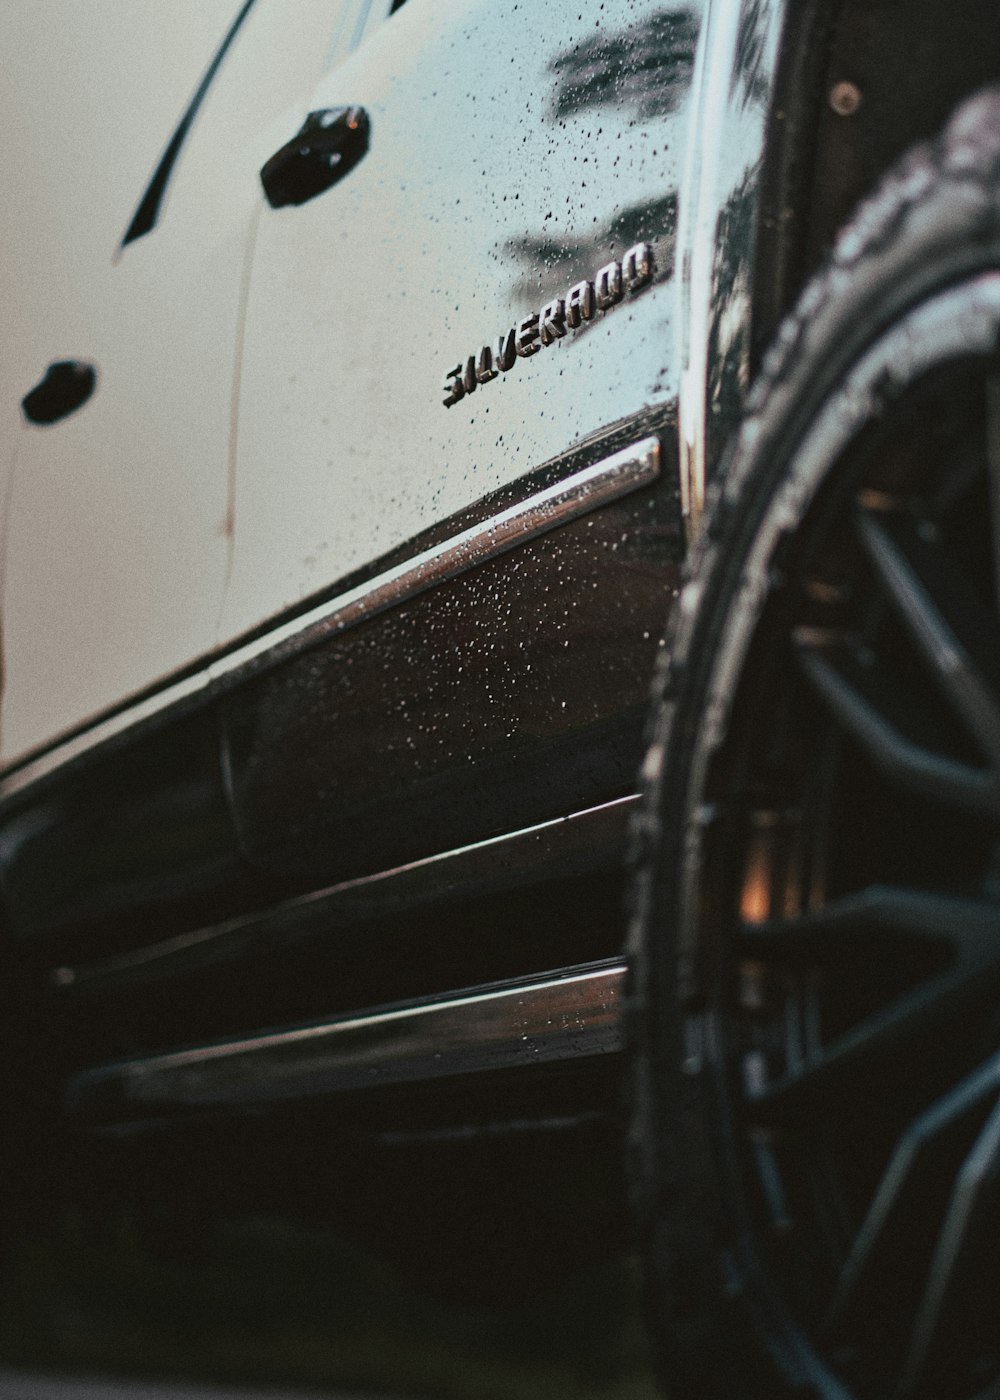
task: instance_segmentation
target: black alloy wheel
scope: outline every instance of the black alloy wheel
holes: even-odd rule
[[[633,1176],[666,1379],[676,1397],[814,1395],[829,1400],[992,1400],[1000,1399],[1000,92],[970,99],[935,144],[910,153],[842,235],[828,269],[810,286],[764,365],[669,636],[647,765],[647,803],[636,829],[637,867],[632,957]]]

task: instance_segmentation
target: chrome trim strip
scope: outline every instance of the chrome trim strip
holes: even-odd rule
[[[532,873],[565,876],[598,869],[609,857],[623,862],[629,817],[641,800],[633,795],[433,855],[303,895],[255,913],[186,932],[88,964],[55,967],[47,976],[52,993],[63,998],[126,992],[149,983],[252,956],[254,949],[279,947],[292,929],[300,939],[309,928],[325,940],[352,924],[390,917],[401,908],[422,907],[469,887],[495,889],[498,875],[505,877],[505,887],[530,880]]]
[[[210,678],[207,668],[155,692],[81,731],[56,742],[53,746],[18,759],[15,765],[0,775],[0,800],[18,792],[103,742],[152,717],[171,706],[207,690]]]
[[[660,475],[660,445],[657,437],[649,437],[575,474],[442,542],[232,653],[211,667],[213,678],[248,665],[266,653],[268,658],[285,659],[285,648],[305,649],[421,594],[429,588],[494,559],[567,522],[650,483]]]
[[[428,589],[498,557],[570,521],[655,481],[660,473],[660,442],[652,435],[477,524],[251,641],[208,661],[199,673],[170,685],[32,757],[26,757],[0,778],[0,798],[10,795],[100,743],[207,687],[231,680],[246,667],[275,664],[421,594]]]
[[[514,984],[474,989],[437,1000],[410,1004],[251,1037],[97,1067],[70,1077],[64,1102],[71,1117],[109,1121],[197,1110],[259,1107],[351,1091],[502,1068],[516,1068],[614,1053],[621,1049],[621,1013],[625,965],[617,961],[576,968]]]

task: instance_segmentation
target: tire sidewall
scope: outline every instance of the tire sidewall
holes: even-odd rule
[[[997,179],[1000,99],[989,93],[984,118],[994,129],[989,158],[970,160],[970,109],[962,109],[938,143],[912,152],[861,209],[839,241],[827,268],[806,290],[762,366],[743,424],[722,464],[704,533],[666,638],[665,660],[657,680],[645,769],[646,796],[633,839],[634,874],[631,928],[631,1018],[632,1180],[647,1265],[652,1321],[670,1386],[678,1396],[725,1395],[730,1400],[802,1390],[808,1368],[799,1341],[755,1256],[721,1140],[729,1109],[717,1064],[691,1071],[690,1027],[702,1013],[695,968],[715,956],[690,918],[691,884],[698,867],[706,770],[727,732],[729,704],[740,660],[730,643],[736,627],[744,632],[743,655],[762,607],[767,586],[759,560],[748,570],[749,560],[810,430],[852,370],[890,329],[933,296],[982,272],[1000,268],[1000,183]],[[797,505],[800,517],[823,483],[802,483]]]

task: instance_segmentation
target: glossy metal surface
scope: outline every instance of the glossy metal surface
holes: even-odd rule
[[[0,801],[23,793],[28,794],[34,785],[46,779],[58,779],[61,771],[76,760],[88,756],[106,742],[120,738],[127,743],[131,732],[138,733],[147,721],[155,721],[169,711],[179,714],[182,708],[207,695],[209,678],[206,668],[197,668],[190,674],[172,680],[170,684],[117,707],[108,715],[31,754],[20,756],[0,777]]]
[[[95,1068],[73,1076],[66,1087],[66,1108],[71,1117],[115,1119],[188,1110],[256,1107],[373,1087],[489,1070],[516,1068],[614,1053],[620,1049],[620,1007],[626,968],[615,961],[500,987],[476,989],[422,1004],[390,1008],[319,1024]]]
[[[236,671],[220,701],[197,675],[175,710],[155,712],[100,744],[44,771],[12,775],[0,814],[0,844],[9,928],[42,974],[192,934],[259,911],[245,960],[176,975],[174,996],[107,1002],[104,1015],[72,1015],[72,1040],[164,1045],[195,1035],[260,1025],[611,954],[619,944],[620,884],[603,859],[558,893],[478,904],[474,922],[491,930],[487,944],[476,943],[458,904],[443,918],[395,919],[335,938],[302,938],[278,918],[287,943],[268,933],[269,914],[292,898],[617,798],[634,790],[648,682],[665,598],[676,582],[681,542],[676,500],[652,478],[656,455],[648,423],[624,425],[570,458],[549,465],[511,489],[423,541],[423,565],[458,573],[303,649],[290,638],[284,664],[275,664],[265,638],[243,671],[263,671],[244,684]],[[473,566],[477,546],[496,554]],[[213,748],[221,717],[224,750]]]
[[[660,473],[660,446],[657,437],[647,437],[530,496],[400,563],[310,611],[211,662],[191,676],[126,708],[4,775],[0,782],[0,798],[11,794],[135,724],[227,677],[238,680],[238,672],[252,663],[275,664],[411,598],[444,581],[510,551],[557,527],[655,481]]]
[[[372,33],[307,98],[310,109],[357,102],[372,115],[369,154],[344,183],[293,213],[269,210],[259,226],[250,285],[240,395],[233,569],[221,624],[226,638],[254,629],[453,514],[626,416],[669,410],[675,386],[671,363],[673,228],[699,5],[665,8],[660,0],[606,0],[603,10],[579,5],[526,6],[517,0],[438,0],[433,5],[407,4]],[[469,383],[476,386],[480,350],[513,326],[516,366],[442,410],[442,375],[476,357]],[[585,325],[543,346],[539,312],[588,279],[606,308]],[[620,259],[642,242],[652,245],[658,273],[646,290],[617,304]]]
[[[248,963],[265,952],[279,952],[293,937],[297,942],[309,936],[327,941],[357,924],[384,921],[421,907],[490,894],[545,879],[564,879],[614,867],[624,859],[627,823],[639,800],[628,796],[595,809],[494,838],[306,895],[253,915],[165,939],[93,963],[58,967],[49,976],[50,985],[64,997],[85,998],[115,993],[134,994],[140,987],[215,968]]]
[[[27,495],[15,508],[8,576],[4,744],[10,761],[126,700],[154,710],[143,689],[194,666],[220,643],[321,595],[453,511],[627,412],[674,414],[679,389],[684,507],[693,512],[745,391],[761,180],[778,40],[787,6],[779,0],[717,0],[665,9],[653,5],[604,7],[596,27],[586,15],[485,6],[477,21],[458,0],[445,8],[409,6],[366,33],[360,47],[312,92],[316,40],[301,40],[309,60],[271,40],[267,5],[252,11],[189,137],[168,210],[152,237],[130,248],[98,304],[118,304],[117,281],[143,248],[142,284],[154,295],[161,275],[175,298],[176,261],[164,253],[181,206],[199,228],[207,193],[243,208],[245,173],[275,141],[258,117],[262,68],[276,95],[303,88],[303,108],[371,93],[378,135],[366,165],[345,185],[304,210],[266,212],[252,264],[226,248],[227,265],[251,276],[250,303],[232,323],[235,386],[241,390],[238,461],[217,448],[176,448],[218,497],[214,505],[177,488],[176,467],[117,462],[117,372],[104,376],[112,415],[40,465],[23,464]],[[490,382],[489,394],[440,414],[440,368],[486,341],[497,368],[496,328],[564,302],[570,328],[575,304],[566,287],[578,289],[581,325],[497,383],[485,361],[472,382]],[[82,535],[63,482],[57,483],[76,533],[65,541],[35,535],[52,517],[51,490],[81,453],[110,463],[130,490],[101,520],[118,520],[140,541],[152,518],[170,550],[143,550],[137,567],[134,544]],[[650,292],[603,323],[585,320],[587,279],[638,240],[651,244],[658,268]],[[147,482],[191,504],[208,541],[177,578],[176,532],[162,506],[138,508]],[[395,256],[406,293],[380,309],[368,277],[345,278],[345,249],[355,253],[361,227],[382,261]],[[512,121],[502,53],[520,75],[537,70],[531,110]],[[79,619],[71,589],[97,557],[109,574],[107,594],[88,596],[88,616]],[[67,653],[63,630],[92,659],[67,687],[53,670]],[[219,436],[232,430],[227,393],[214,388]],[[218,137],[219,121],[248,138],[237,158]],[[463,45],[462,83],[447,77],[456,35]],[[673,444],[664,442],[664,470],[679,470]],[[212,632],[225,577],[223,633]],[[188,589],[212,556],[213,580]],[[191,415],[172,413],[166,444]],[[170,345],[183,357],[184,327],[176,325]],[[87,500],[108,494],[80,478]],[[177,605],[197,593],[197,615]],[[126,567],[142,589],[120,583]],[[83,320],[73,343],[88,343]],[[155,627],[137,618],[149,607]]]
[[[445,381],[443,403],[448,408],[475,391],[478,385],[497,378],[498,370],[505,372],[513,368],[517,357],[527,358],[592,320],[598,311],[604,312],[642,291],[652,283],[655,272],[655,255],[651,244],[644,241],[631,248],[620,261],[616,259],[599,269],[592,280],[585,279],[573,285],[564,296],[555,297],[539,311],[533,312],[497,338],[495,351],[489,343],[449,371]]]
[[[649,684],[666,606],[677,584],[682,545],[676,490],[668,476],[616,496],[613,475],[607,485],[614,498],[531,539],[535,526],[514,517],[497,527],[493,555],[457,572],[444,556],[449,577],[354,625],[316,637],[317,644],[276,666],[274,647],[262,656],[263,673],[222,699],[227,783],[241,849],[256,868],[314,889],[615,799],[634,790]],[[553,464],[552,501],[623,441],[649,437],[649,421],[644,429],[634,422]],[[641,454],[648,479],[654,464],[648,446]],[[670,434],[666,420],[654,436]]]
[[[497,982],[613,955],[620,947],[627,817],[635,799],[628,799],[291,899],[275,899],[275,890],[260,889],[254,911],[173,934],[139,917],[119,931],[118,949],[89,961],[52,967],[52,937],[40,941],[35,955],[51,969],[44,1004],[65,1045],[67,1064],[77,1065],[250,1033],[264,1025],[295,1024],[346,1013],[355,1008],[432,996],[447,988]]]
[[[680,192],[676,253],[676,273],[680,312],[675,322],[679,384],[678,413],[682,502],[692,530],[696,530],[704,505],[706,484],[739,411],[749,382],[754,248],[757,235],[763,171],[762,154],[766,138],[778,52],[786,5],[775,0],[705,0],[693,82],[684,171]]]
[[[526,498],[398,564],[314,610],[279,627],[267,630],[260,638],[233,651],[210,668],[213,678],[240,669],[262,658],[272,665],[414,598],[433,587],[491,561],[559,527],[655,482],[660,474],[660,445],[657,437],[649,436]]]
[[[56,962],[87,975],[56,991],[60,1007],[83,1006],[89,987],[140,976],[135,950],[186,988],[177,1002],[255,1026],[314,1014],[268,1015],[319,984],[267,922],[297,901],[625,796],[635,788],[650,677],[684,557],[683,506],[693,520],[748,383],[763,188],[778,199],[767,143],[785,0],[709,0],[670,8],[619,1],[601,11],[445,0],[405,6],[310,92],[282,130],[257,131],[247,161],[269,155],[314,107],[363,103],[372,116],[371,150],[347,182],[300,209],[261,212],[238,369],[238,448],[228,462],[225,517],[233,553],[221,628],[189,665],[5,776],[0,787],[4,873],[19,935],[49,973]],[[611,953],[621,932],[615,886],[602,873],[578,892],[600,909],[599,948],[531,962],[532,922],[513,904],[498,903],[481,974],[449,981],[445,948],[467,950],[471,889],[435,929],[411,925],[412,943],[347,938],[325,944],[322,978],[344,990],[355,973],[427,965],[443,987],[496,978],[492,957],[525,957],[518,972]],[[657,270],[647,290],[612,307],[625,250],[649,244]],[[168,763],[174,717],[201,710],[197,763]],[[377,258],[400,269],[400,295],[385,304],[358,252],[360,229]],[[201,792],[210,838],[201,852],[174,770]],[[463,395],[441,412],[441,370],[461,357]],[[233,997],[197,963],[196,948],[232,972]],[[136,852],[148,812],[167,813],[157,841]],[[156,231],[124,255],[150,255],[170,221],[172,204]],[[274,960],[254,963],[252,996],[239,976],[269,939]],[[257,11],[222,72],[235,75],[248,37]],[[126,659],[148,682],[161,673],[136,652]],[[130,779],[156,750],[147,786]],[[512,107],[511,72],[530,106]],[[367,1006],[399,995],[391,990],[349,1003]],[[114,1012],[132,1030],[124,994]],[[170,1035],[166,998],[157,1035]]]

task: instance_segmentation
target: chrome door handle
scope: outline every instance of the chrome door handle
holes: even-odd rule
[[[323,192],[345,176],[365,155],[369,146],[370,123],[366,111],[358,105],[314,111],[308,115],[299,133],[268,160],[259,172],[266,198],[273,208],[302,204]]]

